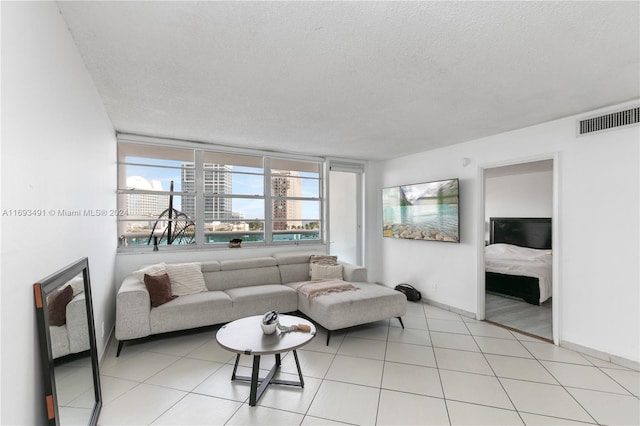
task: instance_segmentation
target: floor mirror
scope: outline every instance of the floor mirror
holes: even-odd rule
[[[98,361],[93,314],[88,258],[82,258],[34,284],[34,292],[44,384],[44,395],[38,398],[38,404],[42,400],[45,406],[46,422],[51,425],[96,425],[102,405]]]

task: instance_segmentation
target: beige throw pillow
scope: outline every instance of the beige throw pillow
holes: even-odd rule
[[[84,291],[84,279],[82,275],[73,278],[69,281],[66,284],[71,286],[73,290],[73,297],[77,297],[76,296]]]
[[[180,296],[207,291],[207,289],[201,269],[200,263],[194,262],[195,263],[171,264],[165,264],[166,271],[171,281],[172,294]]]
[[[311,280],[316,280],[322,278],[314,278],[314,265],[337,265],[337,256],[323,255],[311,255],[309,259],[309,275]]]
[[[310,263],[311,271],[311,280],[313,281],[327,279],[336,279],[343,280],[343,265],[332,265],[316,263]]]
[[[144,275],[146,274],[152,276],[162,275],[166,273],[166,268],[164,263],[158,263],[160,264],[155,264],[144,267],[136,271],[132,272],[132,275],[136,278],[141,282],[144,283]]]

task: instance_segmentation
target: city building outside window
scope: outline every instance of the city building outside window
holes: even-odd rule
[[[227,246],[232,239],[241,239],[244,244],[295,244],[320,241],[322,237],[322,161],[224,152],[142,143],[120,141],[118,147],[118,206],[123,215],[118,218],[119,248],[124,249],[134,247],[177,246],[204,247]]]

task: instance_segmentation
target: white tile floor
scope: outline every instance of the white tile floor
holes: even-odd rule
[[[485,323],[479,322],[423,303],[410,303],[403,330],[396,319],[332,333],[330,346],[326,347],[326,333],[320,329],[315,339],[298,352],[305,381],[305,389],[271,385],[255,408],[248,405],[249,384],[230,380],[235,355],[219,347],[215,340],[216,328],[203,329],[189,333],[126,344],[119,358],[115,358],[115,345],[110,345],[102,365],[102,391],[104,404],[99,421],[101,425],[321,425],[347,424],[368,425],[558,425],[581,424],[640,425],[640,373]],[[282,376],[296,378],[295,364],[291,353],[283,357]],[[243,356],[239,374],[248,375],[251,359]],[[269,368],[274,358],[262,357],[264,369]]]

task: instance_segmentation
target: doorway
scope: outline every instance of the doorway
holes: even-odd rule
[[[362,266],[363,253],[362,216],[363,211],[362,204],[362,182],[365,164],[357,163],[334,162],[330,162],[328,179],[329,187],[329,253],[346,262]]]
[[[483,193],[483,241],[481,269],[482,280],[481,293],[483,311],[481,315],[483,319],[526,334],[557,342],[557,323],[554,319],[557,301],[557,288],[556,230],[556,221],[552,219],[552,250],[547,251],[553,256],[549,261],[548,279],[550,288],[548,292],[550,297],[541,297],[539,305],[532,304],[518,297],[494,290],[493,280],[489,286],[484,279],[494,279],[485,275],[485,253],[488,258],[498,249],[503,249],[497,245],[490,246],[490,217],[511,218],[557,218],[556,195],[557,182],[553,158],[539,160],[491,166],[481,170]],[[517,270],[529,269],[526,265],[517,265]],[[540,271],[534,271],[533,275],[526,272],[522,274],[536,276]],[[495,268],[494,259],[490,258],[491,266]],[[515,250],[520,250],[520,246],[508,248]],[[529,255],[526,246],[524,252]],[[541,295],[547,291],[541,289]]]

